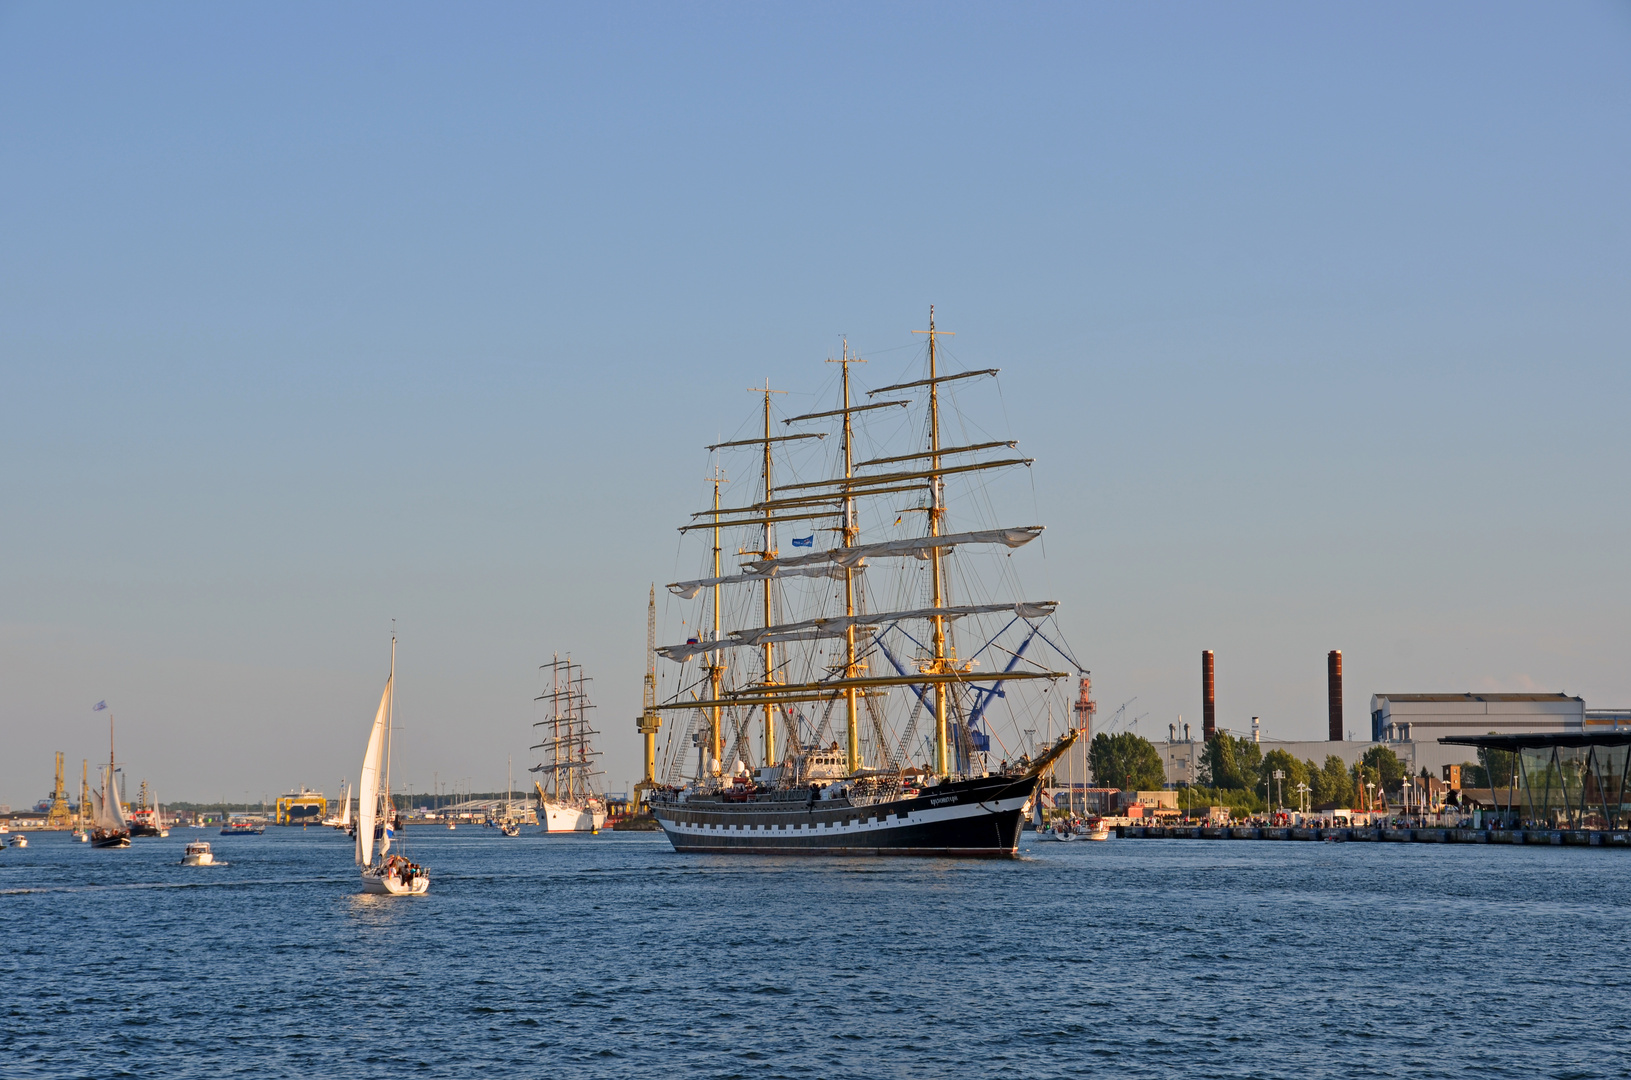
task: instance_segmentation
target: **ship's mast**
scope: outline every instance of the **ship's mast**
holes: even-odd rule
[[[856,544],[859,534],[853,489],[849,481],[853,480],[853,454],[849,373],[849,365],[863,360],[849,355],[845,338],[841,360],[842,408],[843,415],[842,438],[845,483],[843,500],[842,547],[850,547]],[[861,769],[858,711],[858,692],[853,684],[844,689],[846,712],[846,760],[848,773],[854,774]],[[856,678],[859,672],[856,656],[856,630],[851,620],[845,631],[845,656],[844,679],[849,680]],[[846,618],[853,620],[856,613],[855,568],[845,565],[844,577]]]
[[[722,473],[716,465],[712,480],[713,490],[713,528],[712,532],[713,554],[713,578],[718,579],[722,574],[722,543],[720,521]],[[715,765],[722,770],[723,742],[722,708],[716,704],[710,710],[710,754]],[[724,649],[716,649],[710,656],[709,676],[712,699],[717,703],[721,698],[723,675],[726,669]],[[722,632],[721,587],[716,581],[711,590],[712,612],[712,641],[719,642]]]
[[[927,481],[930,501],[929,514],[929,536],[942,535],[942,519],[944,515],[939,422],[937,355],[937,331],[934,320],[934,308],[931,304],[928,330],[929,386],[929,465]],[[934,685],[936,775],[947,777],[951,770],[948,730],[948,703],[947,684],[937,681]],[[944,616],[932,616],[932,646],[931,671],[942,676],[950,672]],[[942,548],[931,548],[931,607],[937,609],[945,607],[942,556]]]
[[[771,394],[786,392],[770,390],[768,379],[763,391],[763,486],[764,512],[762,558],[771,559],[777,557],[773,537],[773,459],[771,426]],[[766,768],[776,765],[776,728],[775,711],[778,705],[767,700],[763,708],[763,762]],[[763,583],[763,625],[768,628],[774,624],[773,601],[773,579],[767,576]],[[774,645],[768,641],[763,644],[764,686],[775,686]]]

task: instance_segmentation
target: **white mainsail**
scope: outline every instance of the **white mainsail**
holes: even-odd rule
[[[349,790],[346,785],[342,785],[342,812],[339,821],[341,827],[349,826],[351,820],[350,816],[351,796]]]
[[[96,800],[96,827],[111,831],[128,831],[128,825],[114,785],[115,779],[112,768],[108,767],[103,770],[103,795]]]
[[[374,834],[379,798],[381,756],[384,748],[394,674],[387,681],[368,740],[359,783],[358,818],[356,830],[356,861],[360,866],[367,867],[373,864]],[[388,843],[388,838],[380,851],[382,856]]]

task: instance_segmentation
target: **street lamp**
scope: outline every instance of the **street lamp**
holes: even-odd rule
[[[1277,769],[1273,771],[1272,775],[1276,782],[1277,804],[1283,806],[1283,784],[1279,783],[1284,780],[1285,774],[1283,770]]]
[[[1375,806],[1375,792],[1376,784],[1373,782],[1368,782],[1365,786],[1368,791],[1367,812],[1374,812]]]

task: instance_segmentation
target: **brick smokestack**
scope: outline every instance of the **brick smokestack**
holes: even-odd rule
[[[1212,650],[1202,650],[1203,706],[1203,740],[1210,741],[1216,733],[1215,708],[1214,655]]]
[[[1342,654],[1340,650],[1331,650],[1328,655],[1328,683],[1329,741],[1342,741],[1344,736],[1343,727]]]

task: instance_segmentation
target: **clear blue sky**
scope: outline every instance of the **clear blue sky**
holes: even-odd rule
[[[1220,723],[1290,738],[1324,733],[1324,651],[1346,650],[1349,726],[1362,732],[1371,691],[1566,689],[1595,706],[1631,706],[1631,439],[1631,6],[1622,3],[1367,5],[5,5],[0,9],[0,800],[22,806],[46,793],[53,749],[78,762],[107,752],[99,698],[119,714],[122,759],[166,798],[249,798],[355,775],[396,617],[401,635],[399,776],[501,785],[507,753],[524,766],[539,661],[569,650],[595,674],[612,787],[633,779],[646,585],[673,579],[677,524],[702,505],[703,443],[741,425],[758,381],[815,390],[840,339],[897,359],[935,302],[962,364],[999,367],[1010,430],[1038,460],[1032,475],[1048,542],[1042,577],[1108,711],[1129,698],[1147,736],[1199,715],[1198,652],[1217,650]]]

